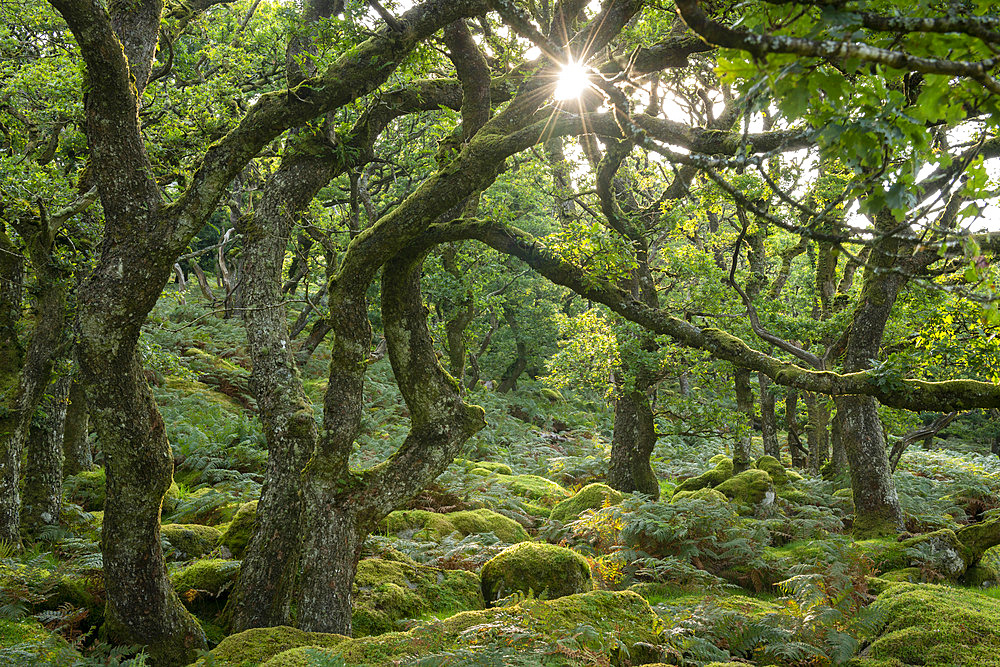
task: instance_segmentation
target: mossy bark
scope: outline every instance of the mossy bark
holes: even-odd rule
[[[93,457],[89,441],[89,413],[87,405],[85,387],[78,381],[73,381],[69,393],[63,435],[63,476],[67,477],[93,468]]]
[[[809,468],[817,473],[829,457],[829,434],[828,427],[830,410],[825,396],[810,393],[806,393],[805,400],[807,411],[807,440],[809,452],[808,460]]]
[[[649,400],[644,392],[636,390],[622,395],[615,401],[612,446],[607,480],[609,486],[625,493],[640,492],[658,500],[660,494],[659,486],[650,462],[650,457],[656,442],[654,419]]]
[[[734,370],[734,382],[737,410],[740,414],[744,423],[739,425],[736,430],[737,434],[733,449],[733,459],[734,469],[737,474],[749,468],[752,462],[751,443],[751,435],[753,431],[754,411],[754,404],[752,388],[750,382],[751,373],[748,369],[737,367]]]
[[[71,380],[70,376],[63,376],[50,385],[49,392],[40,404],[28,435],[24,482],[24,490],[22,514],[23,532],[35,536],[47,526],[58,525],[62,508],[63,450],[63,438],[67,401]]]
[[[780,460],[780,448],[777,437],[777,422],[775,410],[775,397],[771,390],[772,383],[769,377],[762,373],[757,373],[760,390],[761,414],[761,428],[764,454]]]

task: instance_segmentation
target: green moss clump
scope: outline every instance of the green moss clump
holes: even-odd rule
[[[888,572],[908,568],[917,564],[907,550],[918,548],[925,544],[936,554],[936,564],[943,569],[939,573],[952,579],[957,579],[963,575],[972,561],[971,553],[958,539],[953,531],[946,529],[919,535],[900,542],[890,538],[884,538],[856,541],[854,545],[872,559],[879,572]]]
[[[221,537],[221,544],[230,550],[234,558],[241,559],[244,555],[256,526],[256,513],[258,501],[251,501],[240,506],[233,519]]]
[[[685,491],[675,492],[671,499],[671,503],[688,499],[723,502],[722,503],[728,502],[728,498],[720,492],[712,488],[706,487],[692,491]]]
[[[214,549],[220,542],[222,535],[219,530],[213,527],[196,524],[166,524],[161,527],[161,534],[175,551],[175,560],[187,560],[200,557]]]
[[[907,664],[951,666],[974,665],[985,667],[1000,667],[1000,601],[967,589],[928,584],[898,584],[886,588],[873,604],[885,614],[887,622],[880,636],[871,644],[870,657],[884,660],[895,659]]]
[[[734,466],[732,460],[722,455],[718,455],[710,459],[709,463],[715,464],[713,468],[698,476],[687,479],[675,487],[674,494],[687,491],[694,491],[708,487],[714,487],[732,477],[734,472]]]
[[[214,615],[222,610],[230,589],[239,576],[240,562],[221,559],[208,559],[198,561],[170,575],[171,584],[186,607],[193,612],[204,615]]]
[[[512,469],[507,465],[496,462],[487,462],[482,461],[474,463],[474,469],[480,469],[499,474],[510,475],[512,474]]]
[[[582,488],[574,496],[555,505],[552,510],[550,516],[554,520],[566,522],[576,520],[585,511],[621,503],[624,497],[622,493],[602,483],[593,483]]]
[[[925,577],[923,571],[917,567],[909,567],[890,571],[880,575],[880,578],[889,582],[903,582],[918,583],[924,581]]]
[[[538,597],[546,596],[551,599],[591,590],[592,582],[589,564],[584,557],[569,549],[544,543],[523,542],[506,549],[485,564],[482,569],[482,589],[485,600],[489,604],[516,591],[527,593],[531,590]]]
[[[994,567],[981,562],[968,568],[962,578],[962,582],[967,586],[978,588],[988,588],[1000,585],[1000,577]]]
[[[301,646],[308,646],[333,648],[349,638],[342,635],[306,632],[289,626],[250,629],[224,638],[211,652],[213,660],[212,664],[216,667],[248,667],[260,665],[279,653]],[[205,664],[204,659],[195,664],[201,665]]]
[[[507,487],[513,494],[537,500],[544,504],[551,506],[573,494],[557,483],[543,477],[532,475],[508,475],[498,474],[496,478],[499,483]]]
[[[565,400],[561,393],[551,388],[543,387],[539,391],[542,397],[543,397],[554,403],[564,402]]]
[[[756,505],[764,500],[768,493],[773,493],[773,484],[769,475],[766,471],[755,469],[748,469],[728,479],[715,487],[715,489],[731,499],[752,505]]]
[[[959,529],[956,533],[957,538],[968,548],[973,562],[977,562],[987,550],[1000,544],[1000,516],[994,516],[986,520],[965,526]]]
[[[411,531],[415,538],[434,541],[456,532],[464,537],[471,534],[492,532],[501,540],[507,543],[516,543],[529,539],[527,532],[520,524],[509,518],[487,509],[477,509],[444,514],[420,510],[410,510],[391,512],[382,523],[388,532],[397,534]]]
[[[788,476],[784,467],[777,459],[771,456],[765,455],[758,459],[755,467],[768,473],[773,483],[777,487],[782,487],[787,485],[789,481]]]
[[[398,630],[398,622],[406,619],[445,615],[461,611],[482,609],[484,605],[479,579],[475,574],[460,570],[444,570],[403,562],[375,558],[360,561],[353,588],[353,602],[352,625],[355,636],[370,636]]]
[[[631,647],[638,643],[659,644],[663,624],[644,599],[632,592],[594,591],[552,600],[526,600],[514,606],[478,611],[462,612],[444,620],[415,628],[407,632],[394,632],[378,636],[349,639],[332,649],[298,648],[279,654],[264,664],[268,667],[289,667],[310,664],[310,653],[331,658],[338,655],[349,665],[391,665],[416,656],[425,656],[475,647],[480,650],[509,645],[513,635],[518,635],[519,647],[527,653],[574,634],[582,624],[593,628],[598,636],[591,650],[607,652],[608,647],[618,644]]]
[[[37,621],[31,618],[15,620],[0,619],[0,665],[58,665],[67,667],[76,663],[81,657],[77,651],[71,648],[63,638],[49,632]]]
[[[89,511],[103,510],[106,496],[106,475],[103,467],[88,471],[84,471],[66,478],[63,483],[64,496],[67,501],[81,506],[84,510]]]
[[[809,504],[813,504],[813,498],[808,494],[800,490],[786,486],[777,490],[776,495],[780,498],[797,505]]]

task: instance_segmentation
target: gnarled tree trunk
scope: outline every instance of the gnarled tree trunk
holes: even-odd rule
[[[64,428],[71,377],[63,376],[49,386],[50,393],[42,400],[28,435],[22,516],[25,532],[35,536],[47,526],[58,525],[62,508],[63,450]]]
[[[648,398],[644,391],[637,389],[630,392],[625,392],[615,400],[612,447],[607,479],[609,486],[625,493],[640,492],[657,500],[660,495],[659,485],[650,463],[650,457],[656,442],[656,435],[653,415]]]
[[[93,468],[93,457],[89,441],[89,413],[87,404],[85,387],[78,381],[73,381],[69,391],[63,435],[63,477],[70,476]]]
[[[737,410],[742,416],[745,423],[740,425],[734,445],[733,454],[734,471],[738,473],[748,469],[752,463],[751,442],[751,435],[753,431],[754,411],[754,404],[752,388],[750,383],[751,371],[737,366],[734,370],[734,382]]]

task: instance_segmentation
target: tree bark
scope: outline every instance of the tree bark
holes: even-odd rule
[[[831,420],[831,472],[835,477],[847,471],[849,465],[846,451],[841,434],[840,415],[837,411]]]
[[[814,472],[818,472],[828,458],[829,450],[829,436],[828,431],[829,409],[826,403],[826,397],[808,392],[805,396],[805,401],[807,408],[807,439],[809,451],[809,468]]]
[[[93,458],[89,440],[89,413],[86,398],[85,386],[78,381],[73,381],[69,391],[63,436],[63,473],[64,477],[76,474],[93,468]]]
[[[29,432],[27,441],[22,518],[25,533],[35,538],[45,527],[59,524],[62,505],[63,453],[63,436],[71,376],[63,376],[49,386],[49,393],[41,402]]]
[[[752,463],[751,436],[753,432],[754,410],[753,392],[750,382],[751,375],[748,369],[738,367],[734,368],[734,380],[737,410],[742,416],[742,421],[737,430],[737,437],[734,443],[733,458],[734,470],[737,474],[748,469]]]
[[[648,398],[644,392],[638,389],[624,394],[615,400],[612,447],[608,473],[608,485],[625,493],[638,492],[649,496],[655,500],[659,499],[660,493],[659,485],[650,463],[650,457],[656,442],[656,435],[653,415]]]
[[[806,465],[806,459],[801,445],[797,415],[798,392],[794,390],[790,390],[786,396],[785,403],[785,421],[787,437],[787,445],[793,466],[799,468],[804,468]]]
[[[760,390],[761,414],[761,428],[764,454],[781,460],[780,448],[777,437],[777,423],[775,411],[775,397],[771,390],[772,382],[765,374],[757,372]]]

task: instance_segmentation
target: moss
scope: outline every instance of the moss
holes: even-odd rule
[[[891,538],[875,538],[877,539],[858,540],[854,542],[855,548],[859,549],[872,560],[877,571],[883,572],[909,567],[909,560],[905,553],[905,549],[899,541]]]
[[[251,501],[240,506],[221,538],[221,544],[231,551],[234,558],[242,559],[256,526],[256,513],[258,501]]]
[[[981,562],[968,568],[962,578],[962,582],[967,586],[978,588],[985,588],[996,587],[1000,582],[1000,577],[994,567]]]
[[[883,573],[880,578],[889,582],[907,582],[918,583],[924,580],[924,571],[917,567],[908,567]]]
[[[405,619],[452,614],[458,611],[483,609],[484,605],[479,579],[474,573],[458,570],[444,570],[402,562],[375,558],[362,560],[359,564],[353,588],[353,604],[352,625],[355,636],[375,635],[397,630],[399,622]]]
[[[879,516],[872,516],[856,515],[852,529],[852,533],[855,539],[860,540],[866,540],[895,535],[899,534],[899,528],[895,520],[896,519]]]
[[[971,551],[972,562],[977,562],[987,550],[1000,544],[1000,516],[994,516],[989,519],[962,527],[956,533],[957,538]]]
[[[687,499],[711,501],[726,503],[728,499],[724,494],[714,489],[708,487],[692,491],[683,491],[675,493],[671,499],[671,503]]]
[[[161,527],[161,534],[176,552],[176,560],[187,560],[200,557],[214,549],[220,542],[222,535],[219,530],[213,527],[196,524],[166,524]]]
[[[539,645],[533,642],[536,638],[547,645],[578,633],[578,628],[583,625],[593,628],[597,635],[592,649],[608,655],[608,647],[619,645],[631,647],[638,643],[659,644],[663,624],[644,599],[632,592],[595,591],[551,600],[526,600],[514,606],[478,611],[462,612],[444,620],[403,632],[346,640],[333,649],[315,649],[329,658],[339,654],[348,665],[391,665],[420,656],[475,647],[487,651],[491,647],[509,646],[512,641],[519,641],[518,648],[526,653]],[[308,664],[309,650],[303,646],[278,655],[266,663],[267,667],[286,667]]]
[[[756,464],[756,468],[764,471],[768,473],[773,483],[777,487],[785,487],[788,483],[788,476],[783,465],[774,457],[765,455],[757,460]]]
[[[732,477],[734,472],[734,468],[732,460],[722,455],[717,455],[708,461],[715,466],[703,474],[688,479],[677,485],[674,490],[674,495],[687,491],[694,491],[708,487],[714,487]]]
[[[571,495],[569,491],[555,482],[540,476],[530,475],[505,475],[499,474],[496,478],[499,483],[507,488],[514,494],[537,500],[543,504],[551,506]]]
[[[0,618],[0,664],[5,666],[28,665],[56,665],[67,666],[76,664],[80,657],[79,653],[70,647],[64,639],[49,632],[35,619],[26,618],[15,621]]]
[[[342,635],[306,632],[292,627],[279,626],[266,628],[255,628],[226,637],[211,652],[214,667],[248,667],[262,664],[272,657],[284,651],[301,646],[308,646],[334,648],[348,638]],[[202,665],[206,662],[202,660],[197,664]]]
[[[197,381],[191,381],[175,376],[166,376],[165,381],[165,387],[189,397],[193,396],[221,407],[231,412],[242,413],[243,407],[237,400],[225,394],[215,391],[207,384]]]
[[[474,470],[479,469],[499,474],[510,475],[512,474],[512,469],[507,465],[495,462],[475,462],[473,466]]]
[[[593,483],[582,488],[574,496],[555,505],[552,510],[550,516],[554,520],[566,522],[575,520],[585,511],[621,503],[624,497],[622,493],[602,483]]]
[[[72,571],[66,572],[61,568],[51,569],[30,565],[10,563],[0,566],[0,590],[17,590],[26,588],[37,593],[27,603],[27,609],[32,613],[56,610],[67,606],[88,610],[85,626],[98,625],[103,621],[105,606],[105,592],[102,576],[90,576],[86,577]]]
[[[773,485],[769,474],[763,470],[749,469],[738,474],[715,486],[715,490],[722,493],[731,499],[752,505],[756,505],[764,500],[768,493],[773,493]]]
[[[776,495],[781,498],[791,503],[800,505],[813,503],[813,498],[808,493],[786,486],[777,490]]]
[[[531,591],[538,597],[546,596],[550,599],[587,591],[592,588],[590,568],[586,558],[569,549],[544,543],[523,542],[506,549],[485,564],[481,571],[483,595],[488,604],[517,591],[524,593]]]
[[[89,511],[103,510],[106,494],[106,482],[105,471],[102,467],[89,471],[84,471],[66,478],[63,483],[63,490],[66,500],[81,506],[84,510]]]
[[[232,495],[217,490],[211,487],[203,487],[192,492],[182,501],[178,503],[178,507],[169,517],[169,523],[196,524],[219,526],[217,525],[231,521],[243,503],[236,502]]]
[[[896,659],[908,664],[946,666],[973,665],[984,667],[1000,667],[1000,601],[970,590],[930,584],[897,584],[888,588],[880,594],[874,604],[885,616],[887,622],[881,634],[871,645],[870,657],[885,660]]]
[[[239,576],[240,562],[221,559],[208,559],[198,561],[170,575],[171,584],[187,608],[193,612],[205,615],[213,615],[221,611],[230,589]]]
[[[561,393],[551,388],[543,387],[539,391],[542,397],[543,397],[554,403],[564,402],[565,400]]]
[[[955,580],[962,576],[971,562],[971,553],[957,538],[954,532],[947,528],[900,541],[886,538],[856,541],[854,545],[872,559],[877,570],[883,572],[905,569],[918,564],[907,551],[911,549],[929,549],[935,556],[935,562],[941,569],[940,574]]]
[[[384,529],[396,534],[410,532],[416,539],[437,540],[456,532],[464,537],[471,534],[492,532],[501,540],[507,543],[515,543],[529,539],[527,532],[520,524],[509,518],[487,509],[477,509],[443,514],[420,510],[399,511],[390,513],[383,522]]]

